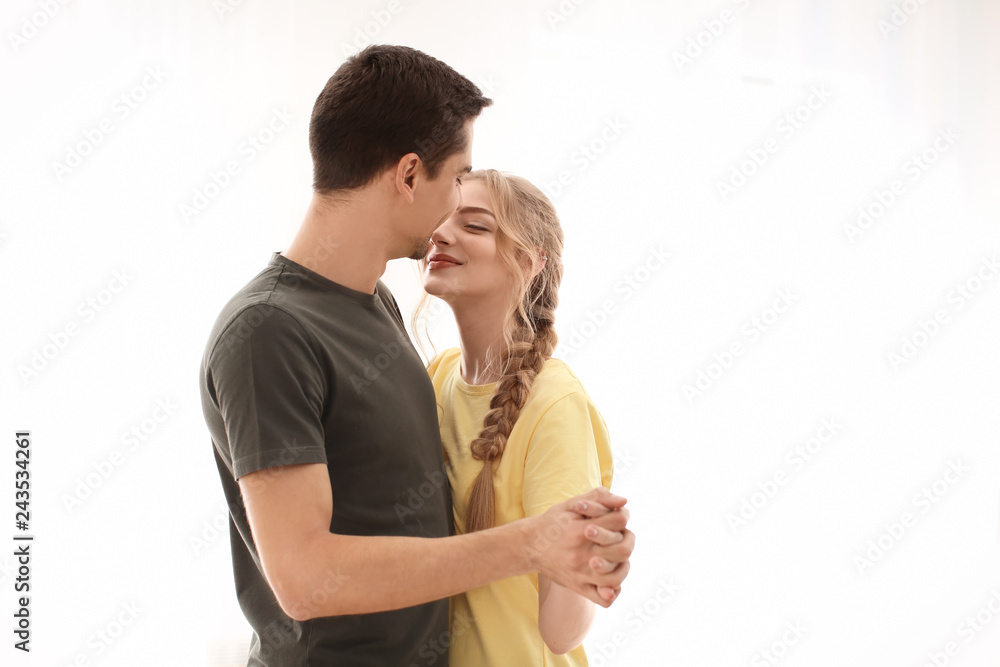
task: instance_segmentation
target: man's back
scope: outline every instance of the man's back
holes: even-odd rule
[[[396,303],[380,280],[373,295],[341,286],[275,253],[267,267],[226,304],[212,331],[202,363],[200,380],[203,409],[212,437],[220,476],[231,511],[231,541],[239,602],[256,633],[248,665],[370,665],[447,663],[447,655],[438,653],[448,628],[448,599],[395,611],[294,621],[281,610],[261,570],[237,479],[257,470],[304,463],[327,463],[333,496],[332,533],[351,535],[446,536],[451,532],[451,502],[444,469],[433,388],[421,362],[407,336]],[[318,584],[312,596],[317,605],[334,596],[344,576],[331,561],[326,579]]]

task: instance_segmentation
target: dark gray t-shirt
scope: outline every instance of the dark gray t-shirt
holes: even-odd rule
[[[398,308],[388,288],[379,280],[374,295],[341,286],[275,252],[267,266],[228,302],[215,323],[202,362],[200,383],[203,411],[212,439],[221,480],[231,512],[230,533],[238,601],[255,632],[248,665],[272,667],[447,664],[448,599],[389,612],[321,618],[297,623],[282,611],[263,575],[237,482],[240,477],[261,469],[301,463],[326,463],[333,495],[333,534],[443,537],[453,533],[451,500],[445,473],[434,392],[424,366],[406,334]],[[315,601],[334,595],[344,576],[331,561],[326,579],[316,582]]]

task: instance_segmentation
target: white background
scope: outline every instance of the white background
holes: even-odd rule
[[[197,369],[210,327],[225,301],[292,239],[310,198],[308,119],[315,97],[346,55],[368,40],[418,47],[475,80],[495,102],[477,122],[473,164],[514,171],[545,187],[558,207],[567,239],[558,323],[562,355],[583,380],[609,425],[618,459],[614,490],[628,497],[638,544],[621,598],[602,611],[585,645],[594,665],[855,665],[1000,665],[1000,576],[998,545],[1000,278],[988,266],[1000,258],[996,180],[1000,7],[985,0],[898,3],[861,1],[655,2],[593,0],[486,3],[416,0],[354,2],[47,2],[16,0],[3,5],[0,236],[2,324],[3,541],[13,536],[14,431],[32,431],[32,653],[13,650],[14,546],[0,548],[0,654],[5,665],[241,665],[250,632],[235,599],[227,537],[214,532],[226,515],[197,389]],[[410,261],[399,260],[384,275],[408,317],[420,292]],[[831,418],[837,431],[798,468],[796,453]],[[433,322],[437,348],[456,344],[446,308]],[[207,187],[230,160],[241,168],[222,188]],[[276,109],[293,117],[277,134],[264,132]],[[782,291],[793,301],[782,313],[770,310]],[[881,215],[853,230],[861,208]],[[268,140],[258,152],[247,149],[248,135]],[[185,220],[197,192],[211,196]]]

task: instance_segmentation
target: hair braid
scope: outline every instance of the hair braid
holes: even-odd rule
[[[502,456],[512,429],[527,400],[536,377],[543,367],[545,360],[551,357],[557,342],[557,335],[554,329],[552,309],[545,308],[546,315],[532,319],[536,322],[534,331],[522,323],[514,334],[514,341],[509,347],[505,362],[505,372],[498,382],[490,404],[490,409],[484,418],[484,427],[477,438],[471,443],[471,451],[474,458],[484,462],[482,469],[472,485],[466,515],[466,532],[473,532],[495,526],[495,490],[493,482],[493,462]]]

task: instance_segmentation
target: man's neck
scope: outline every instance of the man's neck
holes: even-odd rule
[[[385,271],[387,261],[391,258],[388,246],[390,240],[384,232],[385,226],[382,222],[384,214],[370,199],[363,196],[331,207],[318,195],[314,194],[304,219],[293,241],[282,255],[336,283],[366,294],[374,294],[377,281]]]

